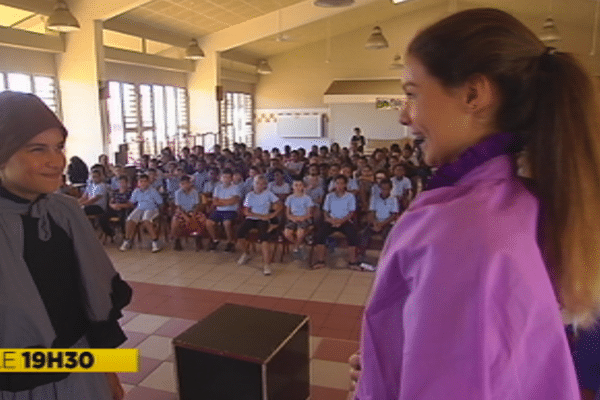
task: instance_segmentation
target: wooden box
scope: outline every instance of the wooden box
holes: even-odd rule
[[[309,366],[309,320],[307,316],[293,314],[232,304],[226,304],[172,340],[175,351],[180,400],[304,400],[308,398],[310,389]]]

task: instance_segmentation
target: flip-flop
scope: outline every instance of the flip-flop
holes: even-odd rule
[[[317,261],[317,262],[310,266],[311,271],[312,270],[316,270],[321,269],[326,267],[325,261]]]

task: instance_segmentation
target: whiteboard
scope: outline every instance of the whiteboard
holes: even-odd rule
[[[317,112],[286,112],[277,114],[277,135],[281,137],[290,138],[304,138],[323,137],[323,128],[322,124],[323,120],[322,114]]]

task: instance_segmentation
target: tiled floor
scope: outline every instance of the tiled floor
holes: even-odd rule
[[[117,269],[134,289],[134,297],[121,321],[129,340],[121,347],[138,347],[141,356],[140,371],[134,374],[120,374],[129,400],[177,399],[171,339],[225,303],[233,303],[288,312],[304,314],[310,316],[311,338],[311,400],[347,400],[349,381],[347,359],[357,349],[363,307],[372,285],[373,273],[356,272],[338,267],[344,264],[342,251],[329,257],[330,268],[311,272],[298,261],[273,264],[273,276],[265,277],[261,271],[260,256],[255,256],[247,266],[238,266],[236,261],[240,253],[206,252],[194,252],[190,242],[188,251],[176,252],[167,249],[154,255],[145,249],[136,249],[123,253],[118,251],[116,245],[107,245],[107,251]]]

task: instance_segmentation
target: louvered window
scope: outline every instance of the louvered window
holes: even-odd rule
[[[46,76],[38,76],[20,73],[0,73],[0,91],[7,90],[29,93],[33,93],[40,97],[49,108],[58,115],[60,114],[55,78]]]
[[[170,86],[144,84],[136,85],[118,82],[109,82],[110,97],[108,110],[111,129],[111,150],[118,151],[118,144],[128,143],[129,163],[137,162],[142,153],[154,156],[159,154],[161,149],[168,146],[177,154],[185,144],[189,129],[189,121],[187,93],[187,89]],[[118,141],[113,144],[113,138]]]
[[[254,143],[254,130],[253,119],[254,107],[252,95],[240,92],[226,92],[220,104],[220,111],[219,115],[220,119],[220,129],[219,133],[221,146],[232,149],[234,143],[245,143],[248,147],[252,147]]]

